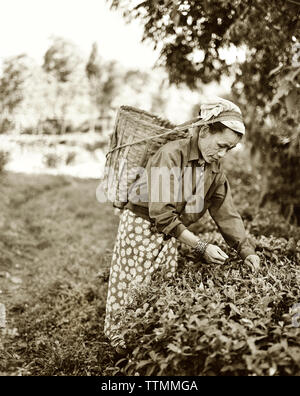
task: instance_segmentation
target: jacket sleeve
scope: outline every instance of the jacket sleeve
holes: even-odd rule
[[[181,187],[181,170],[180,166],[181,160],[179,153],[170,152],[163,150],[159,150],[156,154],[151,157],[148,162],[146,168],[148,180],[148,200],[149,216],[155,223],[158,232],[161,232],[167,235],[177,237],[187,228],[180,220],[175,201]],[[170,170],[174,171],[173,176],[170,178]],[[175,178],[177,178],[177,182],[175,182]]]
[[[215,190],[211,199],[211,204],[209,210],[210,214],[217,225],[224,239],[229,246],[237,250],[238,253],[244,260],[248,255],[255,254],[255,244],[247,238],[245,228],[241,217],[237,211],[233,202],[229,183],[225,175],[221,176],[222,181]]]

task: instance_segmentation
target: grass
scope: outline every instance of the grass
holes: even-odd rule
[[[3,375],[79,375],[100,374],[112,354],[102,334],[107,284],[98,276],[99,272],[109,266],[109,258],[118,223],[118,219],[108,205],[98,204],[95,193],[98,182],[94,180],[84,180],[67,177],[41,175],[37,176],[7,173],[1,178],[0,193],[5,198],[1,203],[2,219],[0,233],[0,247],[1,251],[0,266],[0,288],[2,292],[0,301],[6,305],[7,315],[7,329],[2,331],[2,344],[0,370]]]

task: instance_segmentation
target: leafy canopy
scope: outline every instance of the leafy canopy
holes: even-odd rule
[[[113,9],[122,8],[124,16],[127,20],[140,19],[144,25],[144,33],[143,40],[151,40],[155,46],[161,49],[160,62],[166,66],[172,83],[185,83],[190,87],[195,87],[199,79],[204,83],[219,79],[224,73],[228,73],[233,70],[226,62],[222,54],[222,50],[227,49],[232,45],[239,47],[244,46],[247,50],[246,61],[235,70],[237,79],[243,81],[248,96],[264,93],[270,97],[272,92],[272,80],[276,77],[270,78],[269,73],[281,64],[288,65],[292,64],[295,43],[299,41],[299,17],[300,5],[288,0],[153,0],[138,1],[123,0],[108,0]],[[253,87],[254,76],[257,83]],[[246,78],[250,73],[251,79]]]

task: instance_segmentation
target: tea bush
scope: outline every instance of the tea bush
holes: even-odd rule
[[[121,315],[125,321],[123,334],[131,350],[129,357],[120,360],[116,367],[107,367],[106,373],[114,374],[119,372],[125,375],[268,375],[293,375],[300,374],[300,355],[299,338],[300,332],[293,322],[292,309],[299,301],[299,292],[300,270],[295,261],[282,256],[279,260],[275,255],[267,259],[260,253],[263,264],[258,274],[253,274],[243,267],[239,259],[234,258],[222,266],[212,266],[191,261],[181,260],[181,267],[174,281],[162,281],[163,274],[157,274],[148,286],[141,286],[135,293],[135,303],[127,307]]]

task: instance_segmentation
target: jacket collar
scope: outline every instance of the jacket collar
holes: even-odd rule
[[[211,169],[211,171],[215,173],[219,173],[220,171],[220,163],[219,161],[209,164],[205,162],[198,146],[198,135],[199,135],[196,129],[195,128],[192,136],[189,141],[189,151],[188,160],[190,161],[197,160],[201,166],[204,162],[206,168]]]

